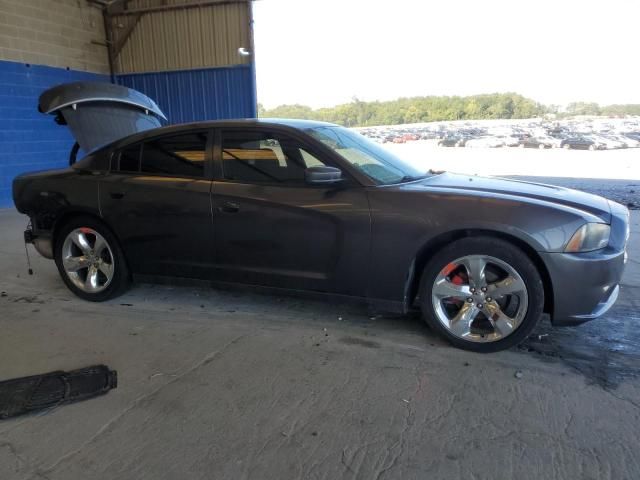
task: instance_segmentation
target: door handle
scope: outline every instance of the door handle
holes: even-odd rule
[[[125,194],[122,192],[111,192],[110,195],[112,199],[121,199],[123,198]]]
[[[226,213],[235,213],[239,211],[240,210],[240,206],[236,203],[232,202],[225,202],[217,209],[221,212]]]

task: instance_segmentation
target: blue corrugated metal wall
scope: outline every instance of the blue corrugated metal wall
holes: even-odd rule
[[[237,118],[256,118],[255,85],[255,77],[250,65],[234,66],[178,71],[117,75],[116,79],[117,83],[140,91],[155,100],[167,117],[171,124],[205,120]]]
[[[61,83],[84,80],[93,81],[110,81],[108,76],[66,69],[4,61],[0,61],[0,208],[12,206],[11,184],[16,175],[25,172],[53,168],[62,168],[67,165],[69,152],[74,141],[67,129],[55,124],[52,117],[37,112],[38,97],[46,89]],[[250,65],[192,70],[120,75],[116,79],[117,83],[141,91],[156,101],[172,124],[203,120],[234,118],[253,118],[257,115],[255,96],[256,92],[254,72]]]
[[[84,80],[95,81],[110,81],[108,76],[66,69],[4,61],[0,61],[0,208],[12,206],[11,184],[15,176],[23,172],[68,166],[69,153],[74,141],[67,128],[55,124],[53,117],[44,115],[37,111],[38,97],[44,90],[61,83]]]

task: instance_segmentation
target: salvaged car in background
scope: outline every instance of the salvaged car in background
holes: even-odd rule
[[[470,137],[463,135],[447,135],[437,142],[437,146],[452,147],[463,147],[469,139]]]
[[[521,138],[519,142],[519,146],[523,148],[536,148],[540,149],[561,147],[561,140],[548,136],[543,136],[539,135],[537,136],[528,136]]]
[[[572,135],[562,140],[560,146],[565,149],[572,149],[593,150],[591,151],[606,149],[606,145],[599,143],[594,140],[583,135]]]
[[[61,86],[42,95],[39,109],[55,115],[58,123],[68,124],[87,156],[69,168],[22,175],[14,180],[13,193],[17,209],[32,219],[25,236],[43,256],[54,259],[63,280],[73,293],[89,301],[104,301],[124,292],[132,279],[171,276],[303,291],[364,300],[377,309],[404,313],[418,307],[430,327],[458,347],[481,352],[497,351],[517,344],[528,335],[545,312],[554,324],[576,324],[602,315],[615,303],[626,258],[625,248],[629,234],[629,213],[625,207],[597,196],[554,186],[494,178],[420,171],[354,131],[326,123],[296,120],[259,120],[213,121],[157,128],[163,114],[150,98],[120,86],[80,83]]]
[[[504,140],[500,137],[488,136],[482,136],[468,139],[464,146],[468,148],[497,148],[505,146]]]

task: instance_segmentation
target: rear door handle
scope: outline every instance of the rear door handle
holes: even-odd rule
[[[111,192],[110,195],[112,199],[121,199],[123,198],[125,194],[122,192]]]
[[[217,209],[221,212],[228,213],[235,213],[239,211],[240,210],[240,206],[236,203],[232,202],[225,202]]]

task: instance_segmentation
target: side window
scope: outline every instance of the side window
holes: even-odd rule
[[[140,162],[141,144],[135,144],[137,145],[130,146],[120,151],[117,166],[112,166],[112,170],[123,172],[133,172],[137,173],[140,169]]]
[[[305,183],[305,169],[312,166],[324,166],[323,162],[307,151],[298,141],[283,135],[257,131],[223,130],[222,135],[222,156],[224,179],[247,183],[263,183],[289,185],[300,185]]]
[[[163,137],[145,142],[142,151],[141,172],[145,173],[175,176],[200,177],[204,176],[208,132],[204,131],[193,133]]]

